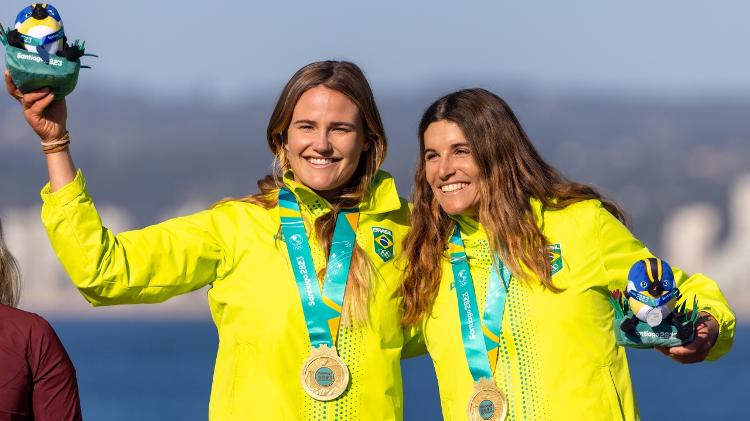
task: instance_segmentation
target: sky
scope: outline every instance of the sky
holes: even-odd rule
[[[158,102],[206,96],[227,104],[258,92],[278,92],[295,70],[309,62],[330,58],[356,61],[365,71],[376,92],[396,94],[447,81],[467,86],[488,81],[508,81],[541,90],[584,90],[674,98],[709,96],[750,97],[750,57],[748,51],[750,3],[745,1],[641,0],[618,2],[598,0],[534,1],[367,1],[278,1],[248,2],[216,0],[210,2],[78,0],[58,0],[53,3],[61,13],[68,37],[86,40],[89,52],[98,53],[101,58],[85,60],[94,67],[82,75],[83,83],[92,86],[106,85],[113,90],[143,94]],[[0,19],[7,27],[26,2],[4,0],[0,5]]]

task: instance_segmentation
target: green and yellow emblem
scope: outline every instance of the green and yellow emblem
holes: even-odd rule
[[[561,246],[558,242],[555,244],[548,245],[548,249],[550,261],[551,269],[551,275],[554,275],[559,272],[563,268],[563,264]]]
[[[394,244],[392,231],[384,228],[376,227],[372,227],[372,229],[374,240],[374,248],[377,255],[385,262],[386,262],[392,259],[394,254],[393,248]]]

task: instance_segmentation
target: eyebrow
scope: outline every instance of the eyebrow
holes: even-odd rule
[[[342,127],[343,126],[353,130],[354,130],[358,129],[356,125],[352,123],[339,121],[335,121],[330,123],[330,126],[338,127]],[[312,120],[300,119],[301,120],[296,120],[291,124],[307,124],[315,126],[317,126],[316,122]]]
[[[347,122],[343,122],[336,121],[332,122],[331,121],[331,126],[341,127],[342,126],[346,127],[350,129],[354,130],[358,127],[355,124]]]
[[[468,142],[468,141],[463,140],[465,141],[457,141],[454,143],[450,144],[450,148],[453,149],[464,146],[470,146]],[[425,153],[429,151],[431,151],[435,152],[437,151],[433,148],[425,148]]]

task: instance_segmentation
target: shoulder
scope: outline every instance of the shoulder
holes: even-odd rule
[[[407,200],[399,196],[394,179],[389,173],[379,170],[376,175],[370,188],[366,193],[360,207],[361,214],[366,215],[374,220],[383,221],[388,221],[393,224],[407,226],[409,221],[409,204]]]
[[[0,304],[0,324],[14,327],[13,331],[28,333],[33,327],[40,326],[49,326],[45,319],[34,313]]]
[[[602,203],[596,199],[590,199],[577,202],[560,209],[555,209],[538,204],[533,206],[539,209],[536,213],[543,222],[549,223],[570,222],[574,221],[593,222],[593,219],[597,219],[602,212],[607,212]]]
[[[601,201],[595,199],[591,199],[575,203],[560,209],[553,209],[539,205],[539,210],[537,213],[538,223],[544,234],[548,237],[576,237],[580,238],[589,235],[595,235],[600,231],[603,219],[611,219],[616,220],[616,218],[605,209]]]
[[[386,226],[390,229],[401,230],[405,231],[409,228],[410,210],[408,202],[404,199],[400,197],[397,197],[397,201],[393,201],[393,205],[389,210],[377,213],[362,213],[362,222],[372,224]]]
[[[409,224],[410,215],[411,211],[411,204],[405,199],[399,196],[399,208],[391,212],[391,217],[399,223],[407,225]]]
[[[14,348],[18,351],[24,350],[24,354],[29,351],[33,352],[38,346],[40,342],[47,343],[50,339],[57,341],[57,336],[49,323],[42,317],[34,313],[2,305],[0,305],[0,333],[1,331],[0,340],[4,348]]]
[[[211,224],[220,229],[225,226],[234,226],[240,224],[245,224],[249,221],[255,220],[262,223],[266,223],[268,218],[272,218],[276,208],[265,208],[259,205],[237,199],[224,201],[214,205],[209,208],[191,215],[187,215],[185,218],[196,218],[200,219],[205,218],[209,220]]]

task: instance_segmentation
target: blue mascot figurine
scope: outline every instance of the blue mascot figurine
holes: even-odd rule
[[[644,323],[653,328],[665,323],[677,328],[676,337],[681,340],[686,340],[692,335],[692,324],[686,324],[682,313],[675,313],[675,304],[680,295],[679,291],[676,287],[672,269],[667,262],[657,258],[649,258],[636,262],[629,271],[626,294],[628,306],[632,312],[632,316],[623,320],[620,326],[621,330],[630,335],[636,335],[636,330],[639,323]]]

